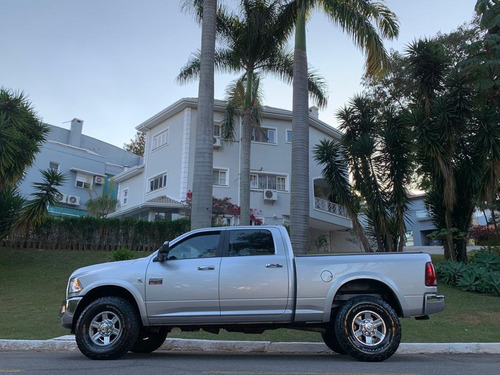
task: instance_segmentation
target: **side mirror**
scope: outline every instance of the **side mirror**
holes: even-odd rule
[[[167,260],[167,257],[170,249],[169,246],[169,242],[165,242],[159,249],[158,251],[157,258],[156,258],[158,262],[163,262]]]

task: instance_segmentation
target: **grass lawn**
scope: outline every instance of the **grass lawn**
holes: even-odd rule
[[[0,339],[46,339],[68,334],[69,330],[61,328],[58,316],[59,308],[64,296],[67,279],[73,270],[83,266],[111,260],[111,253],[94,251],[78,252],[15,250],[0,248]],[[496,297],[463,292],[442,284],[438,289],[447,297],[447,306],[445,312],[433,315],[429,321],[416,321],[412,319],[402,319],[404,342],[500,342],[500,298]],[[214,339],[284,341],[321,341],[321,336],[317,333],[281,329],[273,331],[267,331],[261,335],[250,335],[222,332],[218,335],[201,332],[191,333],[181,333],[175,329],[169,337]]]

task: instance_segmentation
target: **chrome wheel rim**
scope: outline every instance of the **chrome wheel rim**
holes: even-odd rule
[[[106,346],[111,345],[119,339],[122,333],[123,326],[121,321],[119,317],[114,313],[110,311],[104,311],[95,316],[92,321],[89,327],[89,334],[90,338],[94,344],[101,346]]]
[[[369,310],[365,310],[357,314],[352,321],[352,332],[355,339],[363,345],[372,347],[381,343],[387,335],[387,329],[384,321],[379,314]]]

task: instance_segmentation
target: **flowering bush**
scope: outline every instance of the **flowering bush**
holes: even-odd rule
[[[500,239],[500,235],[493,225],[478,225],[472,227],[469,232],[469,236],[474,239],[480,243],[486,241],[492,240],[496,240]]]

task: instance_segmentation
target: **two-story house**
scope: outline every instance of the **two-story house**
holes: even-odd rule
[[[86,209],[85,205],[88,200],[100,196],[105,192],[113,193],[113,187],[111,181],[111,177],[122,172],[126,168],[143,164],[143,158],[118,147],[86,135],[82,134],[83,121],[75,118],[71,122],[71,128],[67,129],[48,124],[49,130],[46,141],[37,155],[33,166],[29,168],[19,186],[20,192],[28,198],[33,191],[33,183],[42,181],[40,170],[51,168],[66,175],[66,182],[57,189],[61,192],[58,205],[49,207],[50,214],[58,216],[82,216],[86,214]]]
[[[119,186],[120,209],[109,217],[134,217],[146,220],[174,219],[185,214],[185,200],[190,196],[193,183],[193,173],[197,116],[197,99],[185,98],[176,102],[136,127],[146,134],[146,147],[143,164],[129,169],[114,177]],[[267,224],[288,224],[290,217],[290,192],[292,115],[291,111],[264,106],[262,113],[261,131],[254,132],[251,148],[251,199],[250,206],[257,221]],[[340,132],[318,119],[316,107],[312,107],[309,121],[310,129],[310,203],[311,249],[320,242],[314,240],[321,236],[333,250],[358,250],[358,246],[353,244],[350,232],[351,223],[340,206],[331,201],[328,187],[321,175],[322,169],[314,160],[311,150],[323,139],[341,138]],[[240,128],[233,141],[222,141],[221,136],[221,120],[226,102],[216,100],[214,111],[213,168],[213,196],[217,198],[230,197],[232,203],[239,204]],[[218,224],[234,225],[238,223],[238,218],[227,215],[219,218]]]

